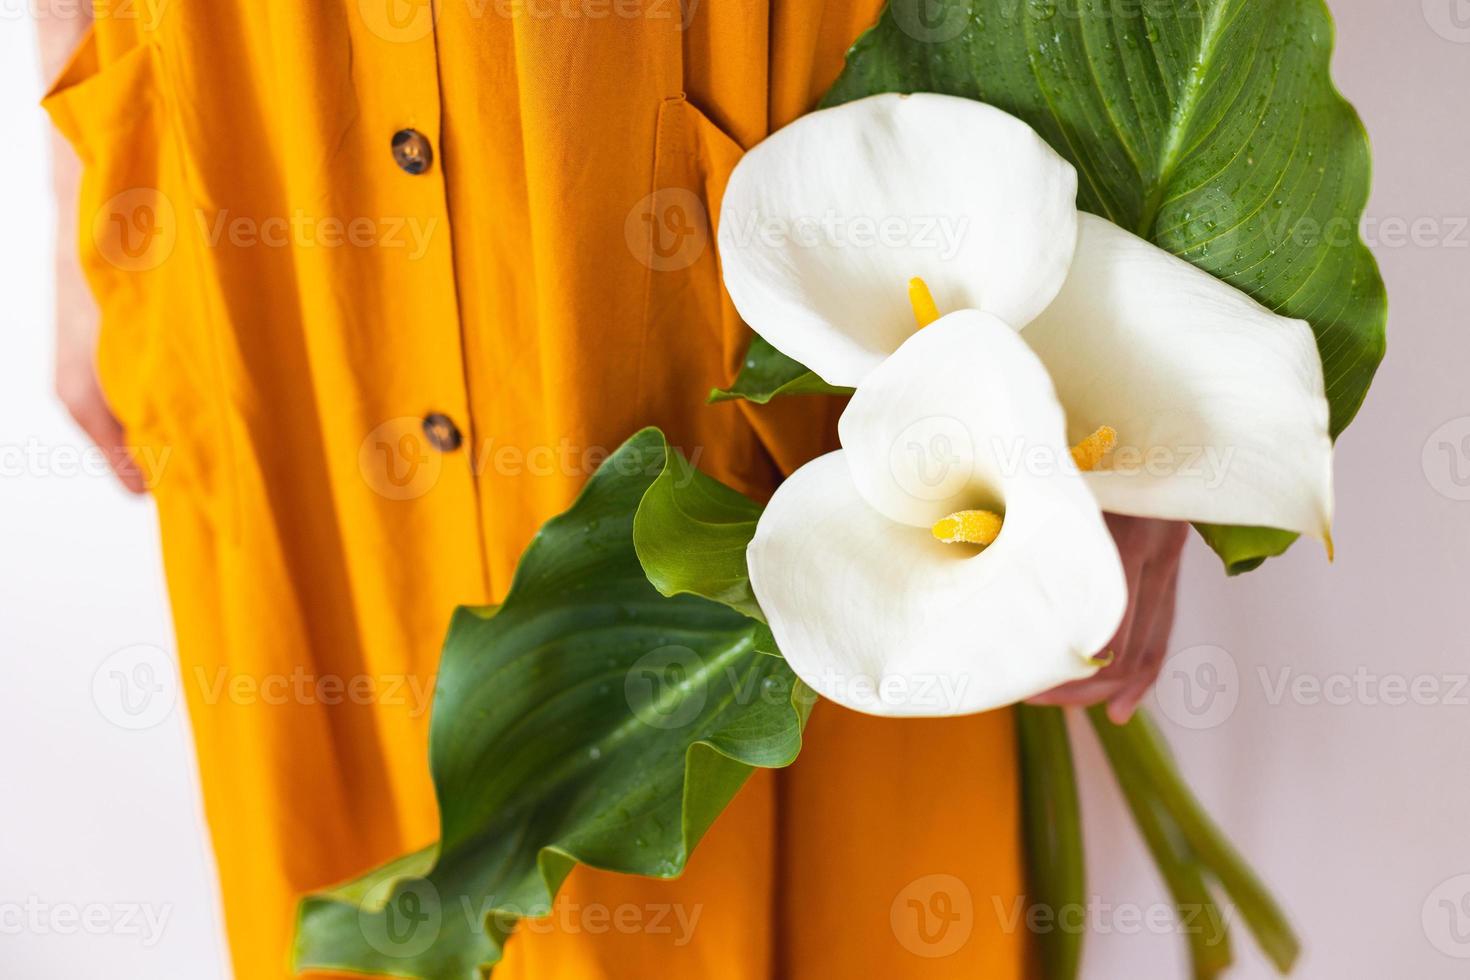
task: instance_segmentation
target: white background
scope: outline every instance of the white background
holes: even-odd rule
[[[133,669],[128,650],[143,645],[145,668],[173,650],[152,504],[124,493],[85,456],[88,444],[51,396],[51,206],[46,173],[46,117],[36,106],[42,92],[32,26],[20,5],[0,5],[0,127],[8,143],[0,161],[0,552],[0,799],[0,978],[42,980],[105,977],[111,980],[212,980],[228,976],[218,935],[218,904],[182,701],[164,717],[119,715],[115,671]],[[94,678],[102,688],[101,706],[93,696]],[[159,697],[154,712],[172,702]]]
[[[1470,152],[1470,5],[1461,0],[1336,0],[1340,47],[1334,73],[1374,137],[1376,176],[1368,229],[1387,277],[1392,307],[1389,356],[1360,419],[1339,444],[1336,565],[1306,544],[1248,577],[1226,581],[1204,547],[1190,544],[1175,651],[1156,711],[1202,797],[1288,905],[1308,945],[1298,976],[1450,978],[1470,975],[1470,691],[1461,686],[1470,671],[1470,465]],[[0,976],[22,978],[104,976],[112,980],[223,977],[217,904],[182,707],[146,728],[93,697],[123,672],[172,654],[151,505],[123,495],[106,476],[73,473],[87,444],[50,398],[50,208],[45,177],[45,133],[31,27],[18,4],[0,9],[0,127],[8,144],[0,157],[0,467],[0,720],[5,806],[0,812]],[[1136,928],[1127,916],[1165,898],[1086,733],[1080,741],[1098,931],[1089,941],[1086,977],[1184,977],[1179,937]],[[1238,928],[1239,978],[1272,975]],[[1399,703],[1400,683],[1420,690],[1419,703]],[[1399,231],[1419,222],[1418,244]]]

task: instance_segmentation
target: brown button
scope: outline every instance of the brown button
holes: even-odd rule
[[[395,133],[392,139],[392,150],[395,161],[405,172],[416,175],[421,174],[428,170],[432,162],[433,154],[431,144],[426,136],[414,129],[404,129]]]
[[[448,416],[441,413],[430,413],[424,417],[422,424],[425,435],[429,442],[435,449],[446,453],[456,451],[462,444],[462,433]]]

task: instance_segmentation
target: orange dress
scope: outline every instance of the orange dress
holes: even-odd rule
[[[454,606],[497,601],[534,529],[568,504],[597,461],[643,424],[659,424],[710,473],[759,497],[786,471],[825,448],[839,404],[801,398],[767,409],[703,405],[707,390],[732,378],[748,336],[722,292],[712,234],[723,184],[743,149],[815,105],[855,37],[877,18],[877,0],[253,0],[142,0],[97,6],[95,28],[45,103],[83,158],[82,256],[104,316],[99,354],[102,386],[134,443],[152,459],[179,649],[238,978],[284,977],[297,898],[434,840],[437,819],[425,756],[429,697],[441,639]],[[1006,713],[943,721],[876,720],[819,705],[802,758],[788,772],[758,774],[711,831],[680,881],[657,882],[578,869],[550,922],[526,924],[510,943],[496,980],[1019,977],[1026,946],[1012,916],[1022,888],[1014,746]],[[698,916],[687,930],[593,930],[578,908],[671,905]]]

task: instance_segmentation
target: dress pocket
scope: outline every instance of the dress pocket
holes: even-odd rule
[[[715,368],[721,382],[736,369],[747,339],[747,333],[722,288],[716,239],[719,207],[729,175],[744,152],[734,140],[683,96],[662,101],[658,116],[653,190],[632,217],[641,223],[641,260],[648,270],[645,312],[646,337],[655,345],[677,343],[680,335],[695,334],[702,344],[715,346],[720,363]]]
[[[78,238],[82,265],[99,308],[98,372],[109,403],[134,441],[158,439],[150,396],[160,368],[162,324],[182,273],[177,245],[185,208],[168,183],[177,163],[158,81],[159,61],[157,45],[145,41],[104,60],[95,28],[79,47],[42,104],[83,163],[78,209]]]
[[[139,43],[118,57],[103,63],[95,27],[83,40],[43,100],[42,105],[85,162],[90,165],[108,156],[116,135],[153,111],[158,92],[155,82],[155,46],[147,42]]]

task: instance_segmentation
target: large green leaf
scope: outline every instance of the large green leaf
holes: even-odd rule
[[[882,91],[933,91],[969,97],[998,106],[1026,120],[1079,169],[1079,206],[1122,225],[1240,288],[1274,310],[1312,323],[1323,362],[1334,436],[1344,429],[1358,410],[1385,348],[1386,295],[1375,262],[1357,234],[1371,176],[1367,140],[1357,116],[1331,83],[1328,67],[1334,30],[1323,0],[893,0],[877,25],[859,40],[824,104],[838,104]],[[1200,528],[1232,572],[1246,570],[1287,548],[1295,536],[1261,529]],[[744,375],[767,370],[755,347]]]
[[[670,451],[667,465],[646,492],[635,515],[633,536],[636,552],[650,582],[664,595],[693,594],[722,603],[761,622],[765,621],[749,582],[746,552],[762,508],[748,498],[696,469],[676,450]]]
[[[829,385],[808,368],[778,350],[762,337],[754,335],[736,380],[726,389],[714,388],[709,397],[710,404],[740,398],[758,404],[766,404],[774,397],[791,395],[820,394],[849,395],[852,390]]]
[[[722,604],[694,595],[663,596],[649,583],[634,551],[633,524],[638,505],[677,458],[656,429],[635,435],[597,471],[571,510],[546,524],[523,557],[508,596],[498,610],[461,609],[454,617],[444,651],[432,720],[431,765],[441,809],[441,844],[302,902],[296,948],[296,967],[370,972],[442,980],[469,980],[494,963],[517,917],[545,914],[558,887],[576,863],[659,878],[679,875],[695,845],[755,767],[786,766],[799,752],[802,726],[813,699],[781,659],[756,650],[765,627]],[[714,496],[734,508],[729,491]]]

